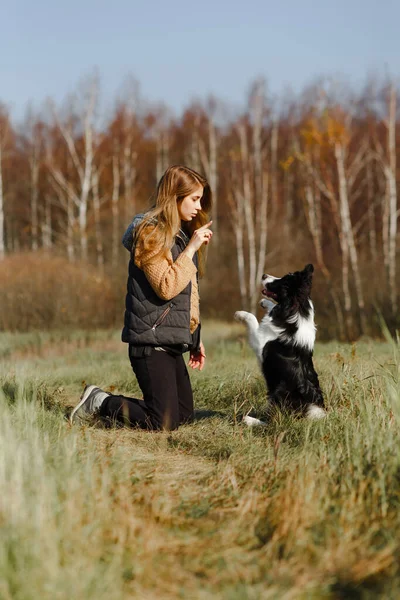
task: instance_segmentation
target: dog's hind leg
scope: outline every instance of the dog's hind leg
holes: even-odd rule
[[[313,404],[308,404],[306,408],[306,418],[312,420],[322,419],[326,417],[326,411],[320,406]]]

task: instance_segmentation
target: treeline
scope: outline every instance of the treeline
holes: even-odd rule
[[[64,255],[69,261],[96,265],[103,275],[120,282],[122,299],[127,255],[121,244],[121,235],[134,214],[148,207],[157,181],[168,165],[182,163],[202,172],[209,180],[214,193],[213,227],[215,234],[209,256],[209,272],[202,286],[202,312],[212,316],[230,318],[237,307],[257,310],[260,277],[265,271],[280,275],[313,262],[316,268],[313,297],[321,336],[354,339],[362,335],[379,335],[381,314],[392,330],[398,327],[398,220],[397,179],[398,133],[397,87],[392,83],[369,82],[360,93],[320,81],[297,96],[271,100],[263,80],[254,81],[241,114],[214,98],[192,103],[178,117],[166,107],[143,102],[136,84],[131,84],[106,121],[99,111],[100,92],[97,77],[88,77],[62,106],[48,101],[41,111],[28,110],[22,123],[14,124],[4,104],[0,109],[0,261],[12,254],[47,250],[50,256]],[[8,281],[1,281],[4,291]]]

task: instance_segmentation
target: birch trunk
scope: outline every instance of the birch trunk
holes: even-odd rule
[[[93,134],[92,119],[94,108],[95,97],[92,92],[88,109],[85,120],[85,155],[84,168],[82,180],[82,186],[78,209],[79,208],[78,217],[80,232],[81,252],[81,256],[84,261],[88,260],[87,218],[89,195],[91,187],[93,168]]]
[[[262,187],[260,199],[260,209],[259,222],[260,226],[259,237],[259,250],[258,263],[256,277],[256,283],[260,282],[265,269],[265,263],[267,247],[268,227],[268,205],[269,197],[268,199],[269,180],[268,173],[263,173]],[[256,308],[256,297],[253,300],[254,313]]]
[[[123,158],[123,178],[125,201],[125,221],[128,222],[132,219],[132,216],[136,213],[135,190],[135,186],[137,175],[137,169],[136,165],[137,157],[137,152],[133,148],[133,136],[130,134],[124,147]],[[118,182],[120,178],[119,171],[119,166],[118,169]]]
[[[215,239],[215,243],[218,243],[219,235],[218,208],[218,181],[217,158],[217,134],[212,114],[209,118],[209,164],[208,177],[213,196],[213,230]]]
[[[87,261],[88,255],[87,218],[89,197],[91,190],[93,177],[94,159],[94,123],[95,109],[98,97],[98,83],[97,78],[93,78],[89,83],[87,90],[89,95],[85,100],[85,104],[83,108],[83,135],[84,155],[83,160],[79,155],[76,142],[73,135],[73,129],[72,125],[65,125],[60,122],[53,107],[55,118],[65,142],[69,153],[69,157],[78,177],[78,185],[74,187],[71,179],[66,177],[64,173],[53,165],[51,167],[52,174],[56,182],[60,187],[76,205],[78,214],[77,219],[80,237],[80,251],[82,260]]]
[[[218,218],[218,189],[217,154],[217,137],[213,114],[214,106],[211,102],[211,104],[208,116],[208,152],[204,142],[199,136],[199,155],[201,160],[201,164],[206,175],[212,191],[213,205],[213,213],[212,215],[213,223],[212,227],[213,231],[213,244],[218,245],[218,231],[219,227]]]
[[[344,164],[344,148],[338,141],[335,145],[335,154],[339,183],[340,212],[342,233],[344,246],[346,250],[346,259],[344,267],[344,273],[347,279],[346,290],[349,294],[348,287],[348,277],[347,252],[350,258],[353,273],[360,319],[361,334],[366,334],[366,329],[365,306],[358,261],[358,255],[355,243],[349,207],[347,183]]]
[[[396,275],[396,253],[397,231],[397,193],[396,170],[396,91],[394,86],[392,85],[390,93],[389,108],[388,137],[388,149],[389,159],[387,171],[388,190],[389,200],[389,231],[388,250],[389,284],[391,307],[394,316],[397,312],[397,298]]]
[[[157,183],[160,179],[169,165],[169,137],[167,132],[163,130],[159,130],[156,135],[156,169]]]
[[[305,187],[306,213],[306,219],[313,241],[314,249],[316,254],[317,264],[321,271],[327,283],[330,295],[331,295],[335,310],[340,339],[345,339],[345,328],[343,315],[338,295],[332,285],[331,275],[325,264],[323,252],[322,235],[321,204],[321,195],[319,190],[315,188],[309,180]]]
[[[239,131],[241,155],[241,160],[243,183],[242,191],[243,199],[244,223],[246,228],[248,243],[248,258],[249,262],[248,277],[248,292],[250,309],[252,309],[253,302],[253,298],[255,294],[256,278],[256,245],[255,230],[253,218],[252,198],[249,167],[249,159],[246,127],[243,122],[239,127]]]
[[[200,165],[199,142],[199,118],[196,114],[192,130],[191,138],[190,151],[190,165],[196,172],[200,172]]]
[[[270,168],[271,172],[271,217],[275,223],[278,207],[278,184],[277,180],[278,150],[278,143],[279,125],[277,121],[274,120],[271,133],[271,164]]]
[[[242,305],[242,309],[248,309],[248,300],[245,265],[244,246],[244,217],[243,196],[237,187],[234,187],[232,194],[233,195],[232,204],[234,220],[233,221],[233,226],[235,238],[237,264],[238,272],[239,287]]]
[[[113,183],[111,204],[112,210],[112,266],[115,268],[118,262],[119,249],[120,245],[119,240],[119,201],[120,179],[120,174],[118,156],[114,153],[113,160],[113,166],[112,170],[113,178]]]
[[[100,204],[101,204],[99,192],[99,175],[97,169],[93,173],[93,180],[92,184],[93,196],[93,205],[94,213],[95,229],[96,247],[97,265],[102,272],[104,269],[104,257],[102,237],[101,227],[100,212]]]
[[[49,194],[46,194],[45,196],[44,217],[41,224],[42,242],[42,246],[46,249],[50,249],[52,246],[52,232],[51,209],[51,198]]]
[[[2,141],[0,138],[0,260],[3,260],[5,256],[5,228],[4,205],[4,195],[3,181],[2,158],[3,153],[2,150]]]
[[[70,262],[75,262],[75,256],[74,233],[75,223],[74,204],[69,195],[67,198],[67,255]]]
[[[371,169],[371,162],[368,162],[366,173],[367,185],[368,217],[368,227],[369,247],[371,260],[374,265],[378,264],[377,263],[377,243],[376,234],[375,211],[374,205],[373,184]]]
[[[37,155],[36,156],[35,140],[33,140],[33,146],[30,169],[31,171],[31,230],[32,228],[31,247],[34,252],[38,249],[38,191],[39,169],[39,165]]]

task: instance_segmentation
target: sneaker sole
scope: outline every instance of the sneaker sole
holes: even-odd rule
[[[97,386],[93,385],[85,387],[85,388],[80,397],[80,401],[79,402],[74,408],[71,413],[69,419],[71,425],[73,424],[73,420],[75,415],[82,405],[83,405],[87,398],[90,394]]]

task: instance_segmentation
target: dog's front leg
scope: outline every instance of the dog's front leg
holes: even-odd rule
[[[258,332],[259,324],[256,317],[252,314],[248,312],[244,311],[237,311],[234,316],[235,320],[242,322],[246,325],[248,333],[250,345],[259,358],[259,352],[260,350],[259,345]]]

